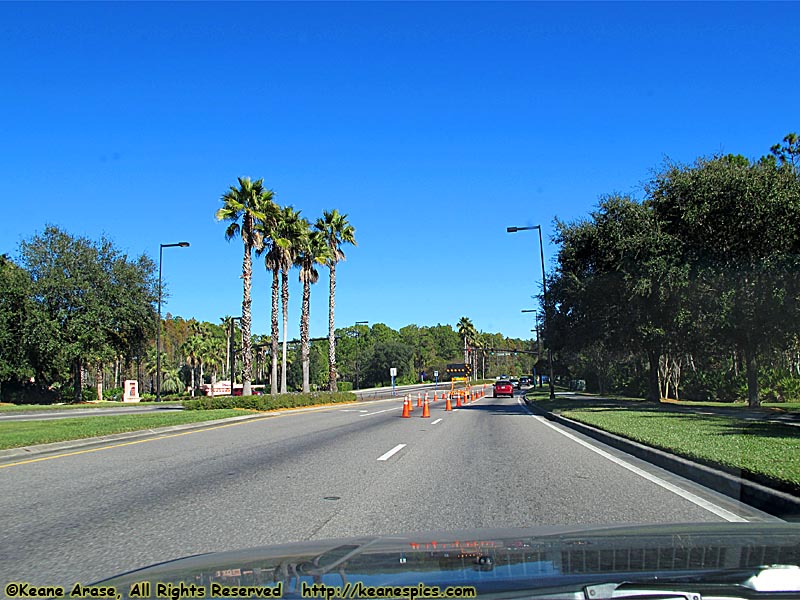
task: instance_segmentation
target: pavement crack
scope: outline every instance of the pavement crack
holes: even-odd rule
[[[341,509],[337,509],[328,517],[320,523],[317,527],[312,530],[306,538],[305,541],[309,541],[315,538],[316,535],[337,516]]]

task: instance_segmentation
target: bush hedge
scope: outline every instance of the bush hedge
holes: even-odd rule
[[[203,397],[183,401],[183,407],[188,410],[205,410],[238,408],[263,411],[284,408],[291,408],[322,404],[348,402],[354,402],[358,399],[353,392],[312,392],[310,393],[291,393],[275,395]]]

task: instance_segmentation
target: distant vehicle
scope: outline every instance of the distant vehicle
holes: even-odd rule
[[[510,381],[514,389],[520,389],[520,382],[518,379],[514,378],[510,380]]]
[[[513,397],[514,388],[511,382],[507,380],[499,380],[494,383],[493,388],[493,397],[497,398],[502,395]]]
[[[519,380],[519,385],[520,387],[524,386],[528,386],[532,383],[530,378],[526,376],[522,376]]]
[[[264,395],[264,390],[260,388],[251,387],[251,395],[257,396],[258,395]],[[243,387],[235,387],[233,391],[233,396],[243,396]]]

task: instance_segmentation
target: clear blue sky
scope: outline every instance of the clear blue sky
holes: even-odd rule
[[[337,327],[363,320],[391,325],[453,323],[466,314],[482,330],[529,338],[533,318],[522,314],[540,283],[536,232],[506,234],[507,225],[542,224],[549,238],[554,218],[571,220],[589,213],[603,194],[618,192],[640,195],[642,183],[666,156],[683,162],[722,150],[758,158],[790,131],[800,131],[799,3],[781,3],[557,3],[464,4],[68,3],[0,4],[0,136],[2,140],[0,250],[15,255],[18,243],[51,223],[93,238],[104,232],[131,253],[158,255],[158,244],[188,239],[191,248],[165,250],[164,271],[171,295],[164,312],[213,321],[241,311],[241,243],[224,241],[224,226],[213,219],[222,194],[240,176],[263,177],[281,204],[292,204],[311,220],[333,207],[349,215],[359,242],[338,270]],[[254,333],[269,329],[269,278],[257,262],[253,291]],[[327,271],[312,292],[312,337],[327,334]],[[292,273],[291,337],[299,330],[299,285]],[[555,249],[548,241],[544,251],[549,261]]]

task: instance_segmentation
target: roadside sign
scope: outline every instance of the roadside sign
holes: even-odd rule
[[[397,368],[390,368],[390,376],[392,377],[396,377],[397,375]]]

